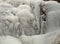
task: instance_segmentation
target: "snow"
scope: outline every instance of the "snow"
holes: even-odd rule
[[[0,44],[22,44],[20,40],[14,37],[10,36],[0,36]]]
[[[56,31],[44,34],[40,35],[30,36],[22,35],[20,36],[20,40],[21,40],[23,44],[49,44],[47,43],[51,44],[52,43],[57,39],[57,41],[59,41],[58,37],[60,36],[60,30]],[[56,43],[56,42],[55,41],[55,43]]]

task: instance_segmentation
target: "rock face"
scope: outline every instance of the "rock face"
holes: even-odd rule
[[[60,3],[60,0],[43,0],[46,1],[56,1]]]
[[[60,4],[60,0],[53,0],[59,2]]]

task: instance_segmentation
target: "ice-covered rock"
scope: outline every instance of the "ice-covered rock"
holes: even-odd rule
[[[23,9],[27,9],[27,10],[31,11],[31,9],[29,5],[22,5],[18,6],[18,9],[23,10]]]
[[[48,12],[47,15],[47,32],[56,31],[54,30],[59,30],[60,28],[60,10],[56,11]]]
[[[0,3],[0,15],[14,15],[10,12],[14,12],[12,11],[15,10],[15,8],[11,5],[5,2],[6,3],[1,2],[3,3]]]
[[[36,21],[35,17],[29,10],[25,9],[24,9],[20,11],[15,15],[19,17],[20,23],[23,30],[25,30],[26,34],[29,35],[33,35],[37,32],[34,32],[38,30]]]
[[[21,35],[21,32],[19,24],[20,24],[17,16],[7,15],[9,16],[1,16],[0,19],[0,35],[7,35],[16,36],[17,37]]]
[[[56,11],[60,9],[60,3],[59,3],[55,1],[46,1],[45,4],[45,6],[47,10],[45,11],[49,12],[52,11]]]
[[[10,0],[8,1],[6,0],[6,2],[14,6],[14,7],[18,7],[20,5],[27,4],[25,5],[30,5],[30,1],[32,0],[16,0],[18,1],[14,0]]]

